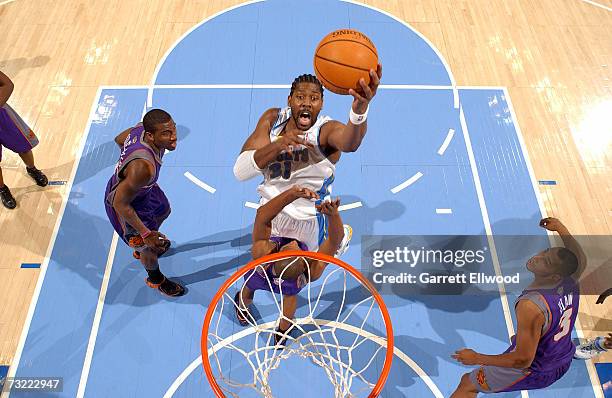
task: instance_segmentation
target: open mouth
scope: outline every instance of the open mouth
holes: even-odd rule
[[[310,127],[311,123],[312,116],[310,112],[306,111],[301,111],[298,116],[297,120],[299,129],[300,128],[306,128]]]

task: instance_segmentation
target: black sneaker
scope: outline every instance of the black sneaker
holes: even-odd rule
[[[166,278],[159,286],[158,289],[161,293],[169,297],[178,297],[182,296],[186,293],[186,289],[180,284],[170,280]]]
[[[5,187],[0,188],[0,196],[2,203],[5,207],[9,209],[13,209],[15,208],[17,204],[15,199],[11,193],[7,185],[3,186]]]
[[[276,332],[275,334],[274,332],[274,337],[276,348],[277,350],[281,350],[284,349],[287,344],[287,338],[289,334],[288,330],[284,331],[279,328],[281,327],[277,327]]]
[[[48,179],[44,173],[40,170],[34,167],[33,168],[27,167],[26,166],[26,170],[28,174],[31,178],[32,177],[38,186],[44,187],[48,185]]]
[[[249,318],[253,318],[248,309],[249,308],[241,308],[240,305],[240,291],[238,291],[234,297],[235,306],[235,311],[237,319],[241,326],[248,326],[249,324]]]

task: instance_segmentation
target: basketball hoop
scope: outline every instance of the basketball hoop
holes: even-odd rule
[[[335,398],[376,398],[381,392],[389,374],[393,356],[393,332],[389,313],[381,297],[371,284],[359,271],[339,259],[319,253],[298,251],[285,251],[254,260],[234,273],[215,294],[206,312],[201,339],[203,369],[217,398],[236,397],[245,389],[255,390],[256,396],[278,398],[274,393],[270,378],[274,371],[291,357],[299,357],[298,366],[316,366],[324,371],[333,389]],[[280,333],[275,329],[283,315],[281,294],[259,290],[253,305],[272,299],[275,305],[263,305],[267,313],[259,317],[248,314],[248,326],[237,333],[238,324],[235,317],[234,293],[242,287],[244,275],[247,279],[256,273],[266,276],[265,267],[273,261],[299,257],[308,263],[317,260],[329,263],[321,279],[306,285],[298,296],[309,303],[296,311],[296,319],[291,320],[291,333],[286,331],[287,345],[282,349],[274,344],[274,336]],[[271,289],[276,282],[265,276]],[[306,270],[306,280],[310,280],[310,266]],[[291,395],[298,398],[301,387]]]

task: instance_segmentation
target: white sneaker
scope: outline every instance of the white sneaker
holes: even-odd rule
[[[345,224],[343,225],[344,231],[344,236],[339,248],[338,249],[335,255],[336,258],[338,258],[347,251],[349,247],[349,243],[352,238],[352,233],[353,233],[352,229],[349,224]]]
[[[607,351],[603,346],[605,338],[603,337],[597,337],[596,339],[586,343],[580,345],[576,347],[576,350],[574,355],[574,359],[587,360],[599,355]]]

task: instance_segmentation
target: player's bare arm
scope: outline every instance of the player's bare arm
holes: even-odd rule
[[[272,221],[282,210],[285,206],[299,198],[313,199],[317,199],[318,195],[314,192],[306,188],[302,188],[298,186],[293,186],[263,205],[258,208],[254,224],[252,236],[253,241],[252,254],[253,258],[255,259],[271,253],[274,247],[273,243],[269,241],[271,235],[272,225]]]
[[[376,71],[370,69],[370,82],[368,85],[363,78],[358,81],[361,88],[359,92],[350,88],[349,94],[353,96],[353,100],[351,110],[356,116],[363,115],[363,122],[356,124],[350,120],[346,125],[339,122],[327,122],[321,129],[321,146],[343,152],[353,152],[358,149],[367,131],[367,122],[365,119],[369,104],[376,94],[382,75],[382,65],[379,64]]]
[[[5,105],[8,100],[13,92],[14,86],[13,82],[11,81],[9,77],[0,71],[0,107]]]
[[[165,246],[167,238],[162,234],[157,231],[150,231],[144,224],[138,216],[131,204],[140,189],[149,184],[155,173],[154,166],[145,160],[136,159],[130,162],[124,170],[124,178],[118,185],[113,205],[118,214],[142,236],[145,244],[153,249],[162,250]]]
[[[254,159],[256,164],[259,169],[263,169],[270,163],[275,160],[279,153],[288,149],[291,145],[295,146],[300,145],[306,145],[303,139],[299,137],[297,132],[283,134],[279,139],[274,142],[270,142],[269,132],[278,115],[279,108],[270,108],[261,116],[255,129],[252,134],[248,137],[241,150],[241,153],[248,151],[255,150]]]
[[[525,300],[520,300],[516,307],[517,323],[516,346],[515,350],[508,353],[497,355],[487,355],[478,353],[470,349],[461,349],[451,356],[464,365],[483,365],[521,369],[528,368],[534,360],[544,321],[544,316],[538,307],[532,302]]]
[[[548,230],[556,232],[560,235],[564,245],[567,249],[574,253],[578,261],[578,267],[576,271],[572,276],[575,279],[579,278],[586,268],[587,262],[587,257],[577,240],[573,237],[568,229],[559,219],[552,217],[541,219],[540,226]]]
[[[335,200],[329,201],[324,201],[320,204],[316,206],[317,211],[327,216],[329,224],[328,231],[328,238],[320,245],[318,252],[332,256],[334,256],[338,249],[344,237],[344,230],[343,223],[338,210],[340,203],[340,199],[336,198]],[[317,280],[322,274],[328,263],[320,261],[314,261],[310,267],[310,280],[313,281]]]

